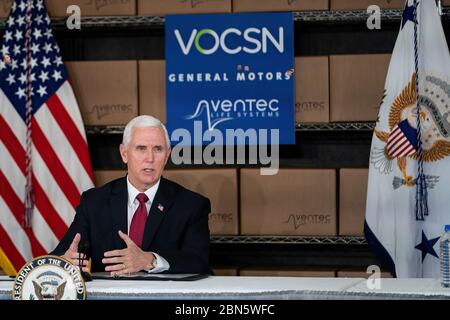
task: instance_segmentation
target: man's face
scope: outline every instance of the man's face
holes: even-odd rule
[[[128,177],[130,181],[139,191],[143,192],[155,184],[161,176],[165,165],[170,154],[170,148],[167,147],[163,129],[159,127],[143,127],[141,128],[133,128],[131,132],[131,137],[127,150],[123,144],[120,145],[120,151],[123,162],[127,164],[128,170]]]

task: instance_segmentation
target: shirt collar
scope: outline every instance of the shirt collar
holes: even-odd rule
[[[137,195],[141,192],[133,186],[129,180],[128,175],[127,176],[127,181],[128,199],[129,203],[133,203],[135,200]],[[153,202],[160,183],[160,178],[155,184],[144,192],[146,194],[149,199],[150,203],[152,203]]]

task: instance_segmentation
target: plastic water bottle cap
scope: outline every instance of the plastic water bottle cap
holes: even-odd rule
[[[450,231],[450,225],[445,225],[444,230],[445,232]]]

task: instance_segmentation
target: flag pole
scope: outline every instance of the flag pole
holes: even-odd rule
[[[32,139],[31,135],[32,131],[32,84],[31,73],[32,69],[31,62],[31,44],[32,40],[31,36],[32,26],[32,0],[27,0],[26,23],[25,48],[26,70],[26,111],[26,123],[27,127],[26,140],[26,172],[25,201],[24,224],[24,228],[31,228],[32,213],[34,206],[34,197],[32,183]]]

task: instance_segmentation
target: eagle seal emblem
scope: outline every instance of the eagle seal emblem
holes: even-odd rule
[[[35,258],[31,260],[22,267],[18,273],[14,282],[13,295],[13,300],[84,300],[86,296],[86,289],[84,281],[78,268],[65,259],[57,256],[48,255]]]
[[[416,88],[416,75],[413,74],[410,81],[393,101],[388,114],[388,123],[389,131],[382,131],[379,120],[373,134],[384,145],[382,148],[378,147],[372,149],[370,161],[381,174],[389,174],[393,169],[394,160],[402,173],[402,177],[394,177],[393,184],[394,190],[403,186],[412,187],[416,185],[417,179],[412,172],[408,172],[407,167],[408,160],[418,160]],[[424,78],[422,82],[424,88],[418,99],[420,106],[420,115],[422,151],[423,161],[431,163],[439,161],[450,155],[450,124],[448,119],[450,103],[450,84],[440,78],[429,75]],[[433,188],[439,180],[439,176],[425,175],[426,183],[428,188]]]

